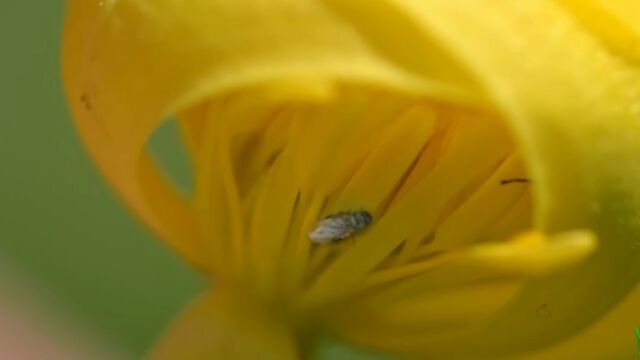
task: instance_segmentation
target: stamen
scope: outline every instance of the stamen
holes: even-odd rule
[[[493,239],[508,239],[520,232],[533,227],[533,221],[532,196],[530,191],[525,191],[519,198],[513,206],[503,214],[503,216],[492,226],[487,230],[485,235],[478,239],[479,242],[484,240]]]
[[[444,155],[434,170],[404,196],[376,223],[372,225],[371,231],[360,240],[368,246],[349,248],[320,276],[307,295],[310,299],[336,296],[359,281],[403,240],[407,239],[411,242],[418,243],[432,230],[439,212],[451,197],[466,185],[468,179],[475,177],[508,153],[511,147],[508,141],[496,139],[496,128],[481,120],[469,119],[456,132],[448,151]]]
[[[371,273],[367,278],[365,282],[365,287],[373,287],[382,284],[391,282],[395,280],[404,278],[425,272],[436,267],[453,260],[456,256],[448,255],[435,255],[423,261],[418,261],[402,266],[397,266],[389,269]]]
[[[282,275],[285,280],[287,293],[291,294],[299,288],[304,279],[305,273],[304,269],[309,261],[309,253],[310,243],[307,241],[300,241],[305,238],[306,233],[326,206],[328,199],[315,197],[311,202],[305,206],[307,210],[303,213],[298,214],[295,229],[288,240],[283,259]]]
[[[576,231],[562,234],[549,238],[537,232],[524,233],[507,242],[496,242],[478,245],[458,251],[440,254],[421,262],[372,274],[367,283],[359,292],[360,296],[370,297],[372,301],[388,304],[414,297],[418,297],[448,289],[452,289],[471,284],[498,282],[508,278],[513,279],[525,279],[531,276],[539,276],[553,270],[573,263],[591,251],[595,245],[593,235],[587,232]]]
[[[220,131],[219,150],[217,153],[219,154],[220,176],[225,191],[230,220],[232,249],[231,253],[239,272],[246,268],[245,265],[246,262],[244,250],[246,246],[244,233],[243,214],[239,191],[238,183],[233,170],[233,165],[231,161],[232,153],[232,146],[231,141],[233,138],[233,129],[230,123],[225,121],[222,124]]]
[[[501,188],[495,180],[504,177],[508,174],[522,172],[522,163],[518,155],[512,155],[487,179],[477,192],[468,197],[461,206],[438,227],[434,241],[428,246],[430,250],[435,252],[460,246],[470,244],[485,234],[488,227],[495,223],[517,200],[525,191],[525,187],[511,187]]]
[[[296,200],[300,197],[299,182],[295,167],[291,166],[296,156],[292,147],[286,147],[271,171],[257,199],[250,225],[251,229],[251,252],[256,271],[255,276],[259,286],[264,288],[264,292],[274,292],[276,287],[278,263],[281,257],[285,240],[289,231],[290,223],[295,209],[301,210],[295,207]]]
[[[203,123],[203,133],[192,145],[198,147],[197,156],[194,157],[194,165],[196,176],[194,195],[194,204],[197,211],[198,220],[201,225],[204,234],[211,247],[212,262],[226,274],[233,270],[232,259],[227,255],[232,252],[229,244],[219,239],[227,239],[231,237],[229,225],[231,220],[226,201],[225,189],[218,177],[214,176],[219,170],[219,157],[217,156],[219,136],[219,126],[217,122],[208,121]],[[220,104],[212,102],[200,113],[206,119],[209,112],[215,112],[220,108]]]
[[[387,131],[379,146],[375,148],[367,159],[342,192],[340,198],[336,201],[332,211],[357,207],[368,209],[381,209],[388,199],[389,195],[396,191],[397,184],[404,179],[404,169],[408,168],[414,162],[416,157],[423,151],[425,145],[431,138],[435,129],[435,119],[428,117],[418,121],[414,118],[417,108],[396,121]],[[383,215],[378,210],[374,212],[374,218],[378,218]],[[385,169],[384,176],[380,176],[380,169]],[[365,241],[363,246],[368,246]]]
[[[412,322],[411,311],[422,311],[425,322],[455,324],[467,317],[482,317],[511,296],[526,277],[533,276],[578,259],[590,250],[590,240],[560,243],[545,240],[505,242],[510,236],[531,226],[531,200],[526,172],[505,128],[495,115],[469,110],[452,110],[445,105],[379,92],[364,92],[360,89],[344,89],[345,95],[319,103],[283,104],[245,95],[211,102],[192,111],[190,124],[185,125],[197,170],[195,201],[201,221],[215,253],[214,260],[232,276],[239,276],[259,295],[273,300],[296,299],[293,308],[323,307],[333,301],[357,296],[378,310],[382,321]],[[307,235],[316,222],[329,214],[360,210],[370,212],[375,220],[352,241],[324,246],[312,245]],[[487,285],[506,291],[498,303],[469,305],[454,314],[424,310],[429,307],[436,309],[438,302],[462,298]],[[516,182],[524,186],[504,186]]]

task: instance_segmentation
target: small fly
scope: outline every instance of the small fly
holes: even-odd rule
[[[351,237],[365,230],[373,222],[373,217],[368,211],[357,211],[353,212],[340,212],[329,216],[317,222],[312,230],[308,235],[311,242],[315,244],[327,244]]]

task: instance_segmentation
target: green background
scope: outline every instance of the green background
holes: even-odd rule
[[[0,57],[0,163],[2,167],[0,181],[0,255],[47,293],[58,306],[59,311],[137,357],[142,353],[181,307],[200,288],[203,281],[176,256],[165,248],[133,218],[106,186],[91,163],[73,129],[62,90],[59,60],[59,48],[65,1],[57,0],[23,1],[11,0],[4,3],[0,18],[2,53]]]

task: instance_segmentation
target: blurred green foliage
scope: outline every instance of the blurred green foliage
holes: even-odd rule
[[[41,286],[78,321],[88,326],[138,358],[181,307],[202,285],[203,281],[175,255],[163,246],[133,218],[106,186],[91,163],[75,133],[64,101],[59,68],[59,47],[64,9],[64,0],[8,0],[0,14],[0,35],[3,46],[0,62],[0,149],[0,254]],[[158,146],[174,141],[169,134],[160,139]]]

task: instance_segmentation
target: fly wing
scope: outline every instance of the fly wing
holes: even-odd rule
[[[328,218],[318,222],[312,231],[308,235],[312,243],[319,244],[324,244],[329,243],[336,240],[342,239],[347,236],[349,232],[347,227],[344,221],[340,218]]]

